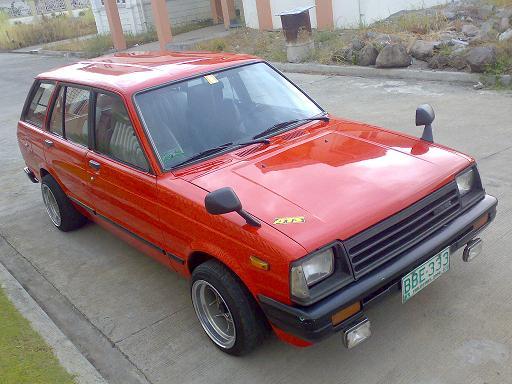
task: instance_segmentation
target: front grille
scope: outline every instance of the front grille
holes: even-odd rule
[[[406,252],[439,229],[454,217],[460,209],[459,195],[456,183],[452,182],[416,203],[385,220],[356,235],[344,242],[345,247],[353,268],[356,279],[361,276],[388,261]]]

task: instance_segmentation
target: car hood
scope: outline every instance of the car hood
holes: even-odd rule
[[[346,239],[414,203],[453,179],[454,174],[469,165],[471,159],[457,152],[410,137],[358,123],[338,120],[331,121],[318,128],[321,123],[311,124],[317,129],[299,128],[296,139],[276,140],[267,147],[235,162],[237,154],[231,154],[229,164],[189,178],[192,183],[208,191],[228,186],[233,188],[241,200],[244,209],[302,245],[306,250],[311,251],[337,239]],[[297,218],[293,220],[285,220],[281,218]]]

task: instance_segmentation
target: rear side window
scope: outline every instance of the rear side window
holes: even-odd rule
[[[40,82],[37,87],[34,93],[23,118],[23,120],[28,122],[40,128],[42,128],[51,96],[56,85],[52,83]]]
[[[80,88],[66,87],[64,107],[64,122],[65,138],[71,141],[82,145],[87,146],[88,142],[88,127],[89,105],[90,91],[85,89]]]
[[[143,170],[149,170],[149,167],[128,115],[127,111],[121,98],[115,95],[98,93],[96,101],[95,124],[95,147],[97,151],[111,158]]]
[[[66,138],[68,140],[80,144],[84,146],[88,146],[89,104],[90,91],[86,89],[78,88],[67,86],[60,88],[59,93],[55,102],[50,120],[49,130],[54,133]]]

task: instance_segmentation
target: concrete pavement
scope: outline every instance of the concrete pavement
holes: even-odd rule
[[[0,159],[3,165],[0,194],[0,234],[4,240],[0,249],[0,260],[41,305],[55,322],[111,383],[147,382],[154,383],[360,383],[369,384],[406,383],[443,384],[512,382],[512,300],[510,279],[512,268],[509,251],[512,247],[512,118],[512,94],[484,91],[447,84],[294,74],[289,75],[331,113],[419,135],[422,129],[414,127],[414,111],[417,105],[428,102],[434,105],[438,117],[434,125],[435,140],[476,156],[488,192],[501,199],[495,224],[484,233],[485,253],[472,264],[462,264],[460,253],[453,256],[451,271],[403,306],[397,294],[368,310],[374,333],[369,341],[352,351],[345,350],[337,336],[309,349],[296,349],[271,338],[255,353],[243,358],[233,358],[220,353],[203,333],[190,305],[187,282],[92,223],[75,232],[63,234],[52,226],[43,207],[38,186],[30,183],[22,173],[23,162],[16,143],[15,126],[33,76],[51,67],[65,64],[69,59],[26,55],[0,54],[0,88]]]

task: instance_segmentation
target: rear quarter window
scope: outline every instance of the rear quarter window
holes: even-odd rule
[[[22,120],[32,124],[40,128],[42,128],[46,115],[51,96],[55,87],[55,84],[50,82],[39,82],[33,87],[33,91],[31,92],[30,99],[22,117]]]

